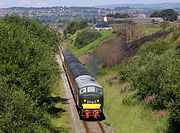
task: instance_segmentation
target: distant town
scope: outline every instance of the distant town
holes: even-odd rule
[[[64,6],[48,7],[34,8],[36,7],[16,7],[4,8],[0,8],[0,17],[5,17],[3,16],[9,15],[16,14],[14,15],[24,16],[28,17],[42,20],[44,22],[49,23],[51,27],[57,28],[61,28],[65,22],[69,20],[80,19],[85,19],[89,21],[91,23],[95,17],[98,20],[104,20],[104,17],[108,14],[116,14],[114,13],[128,14],[131,19],[132,20],[136,22],[147,22],[152,21],[152,17],[150,20],[149,18],[150,14],[157,10],[160,10],[160,8],[140,7],[140,5],[138,6],[122,5],[118,7],[118,4],[117,7],[110,7],[112,6],[106,7],[68,7]],[[180,13],[180,5],[178,9],[178,7],[172,7],[179,15]],[[154,20],[161,21],[161,19],[157,18]],[[108,17],[107,20],[112,19],[111,17]],[[180,17],[178,17],[178,21],[179,19]]]
[[[127,6],[121,7],[110,8],[106,8],[86,7],[70,7],[62,6],[59,6],[55,7],[44,7],[40,8],[28,7],[18,7],[4,8],[0,8],[0,17],[1,17],[12,14],[16,14],[22,16],[32,17],[37,18],[44,20],[50,21],[52,20],[56,21],[60,20],[75,19],[83,18],[87,19],[94,16],[99,17],[104,16],[108,14],[123,13],[127,13],[133,16],[142,15],[143,14],[148,17],[154,10],[158,10],[160,9],[148,8],[139,8]],[[180,7],[173,9],[177,12],[180,13]]]
[[[21,7],[3,8],[0,9],[0,15],[1,17],[12,14],[16,14],[22,16],[26,16],[30,17],[39,18],[43,20],[60,20],[75,19],[84,18],[86,19],[94,16],[99,17],[107,15],[105,14],[116,13],[128,13],[132,14],[143,13],[147,15],[151,12],[147,9],[136,9],[129,7],[117,7],[113,9],[107,8],[103,8],[85,7],[73,7],[59,6],[57,7],[51,7],[41,8],[37,8],[29,7],[31,8]]]

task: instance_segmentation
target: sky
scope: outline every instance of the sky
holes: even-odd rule
[[[91,6],[104,5],[121,4],[127,4],[140,3],[151,4],[158,3],[175,2],[180,2],[180,0],[0,0],[0,8],[11,7],[41,7],[58,6]]]

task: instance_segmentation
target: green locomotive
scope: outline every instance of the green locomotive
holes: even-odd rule
[[[66,72],[71,86],[74,98],[76,102],[80,117],[80,118],[85,119],[91,118],[98,119],[102,119],[104,115],[103,114],[103,107],[104,103],[103,96],[103,89],[101,86],[89,73],[75,56],[69,51],[65,51],[62,53],[63,57],[63,61]]]

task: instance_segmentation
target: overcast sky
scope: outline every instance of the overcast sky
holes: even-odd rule
[[[56,6],[94,6],[101,5],[118,4],[123,4],[140,3],[151,4],[158,3],[175,2],[180,2],[180,0],[0,0],[0,7],[12,7],[16,6],[35,7],[39,7]]]

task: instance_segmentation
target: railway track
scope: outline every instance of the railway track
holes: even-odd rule
[[[92,121],[94,122],[83,121],[83,124],[85,128],[86,133],[105,133],[104,127],[102,125],[100,121]]]

